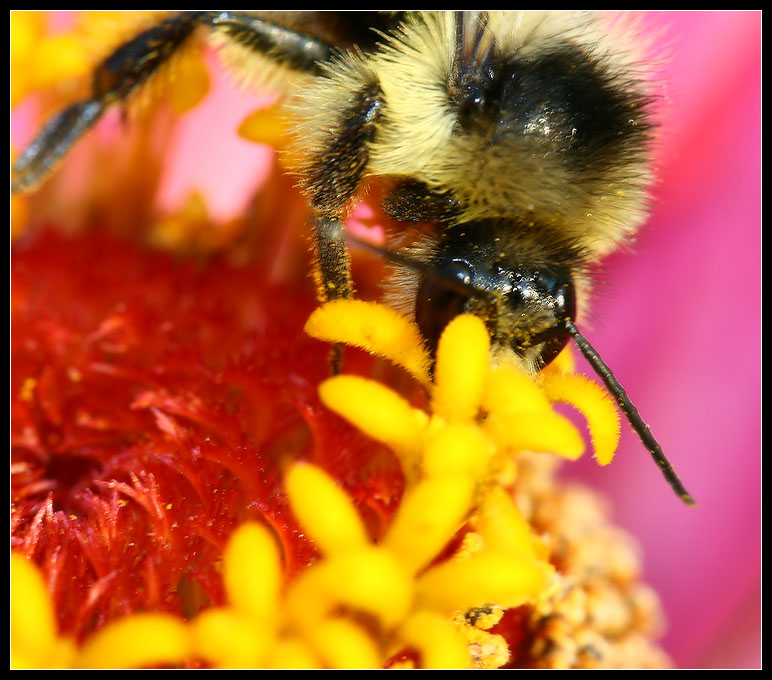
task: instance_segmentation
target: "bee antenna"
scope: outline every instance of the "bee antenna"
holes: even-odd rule
[[[393,251],[383,246],[361,238],[350,232],[346,232],[346,239],[379,255],[388,261],[404,266],[419,272],[427,277],[441,282],[449,288],[462,295],[478,298],[493,304],[494,297],[492,292],[478,287],[471,281],[462,280],[448,275],[436,269],[433,265],[401,253]]]
[[[578,348],[604,383],[609,391],[615,399],[618,405],[662,472],[666,480],[678,496],[688,505],[696,505],[695,501],[685,488],[675,471],[673,467],[664,454],[661,447],[651,433],[649,427],[644,421],[613,373],[590,343],[578,330],[571,319],[565,319],[565,327],[567,331],[573,338]]]

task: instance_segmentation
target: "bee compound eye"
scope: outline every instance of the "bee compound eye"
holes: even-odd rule
[[[463,291],[463,287],[470,285],[474,277],[474,272],[468,263],[458,260],[452,260],[436,267],[432,275],[424,277],[417,292],[415,318],[431,352],[434,354],[441,334],[446,325],[456,316],[463,312],[471,296]]]

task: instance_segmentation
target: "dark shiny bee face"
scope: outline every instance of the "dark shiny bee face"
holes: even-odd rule
[[[435,350],[442,330],[454,316],[464,313],[474,313],[485,321],[491,336],[492,345],[511,348],[532,367],[539,368],[551,362],[563,348],[569,339],[565,324],[566,319],[574,320],[576,313],[576,297],[569,264],[572,257],[572,251],[553,243],[548,248],[549,239],[536,241],[523,237],[523,231],[497,220],[460,225],[447,231],[432,259],[432,271],[423,274],[416,296],[415,314],[417,322],[431,350]]]

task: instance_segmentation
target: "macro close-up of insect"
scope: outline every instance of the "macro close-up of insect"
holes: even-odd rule
[[[392,185],[383,203],[388,216],[401,221],[435,223],[435,231],[411,247],[396,294],[415,318],[427,342],[434,346],[447,322],[458,313],[471,312],[484,319],[494,345],[512,349],[532,371],[551,362],[571,336],[612,393],[679,497],[691,505],[692,499],[612,372],[574,325],[578,295],[581,304],[589,286],[586,269],[634,233],[645,218],[651,136],[650,98],[636,55],[626,54],[590,15],[563,13],[460,12],[419,15],[350,13],[312,16],[205,11],[174,15],[121,46],[95,70],[91,98],[77,102],[55,117],[14,163],[16,190],[36,185],[109,106],[127,98],[162,66],[199,26],[207,26],[303,80],[301,97],[293,102],[299,122],[298,175],[313,210],[320,292],[325,300],[351,297],[352,286],[342,220],[366,180],[383,179]]]
[[[278,153],[281,167],[303,196],[317,299],[321,303],[358,298],[356,258],[361,253],[385,263],[378,285],[383,302],[416,324],[428,355],[435,359],[444,329],[457,316],[469,314],[481,320],[488,333],[492,363],[512,361],[528,376],[536,377],[568,347],[574,348],[603,384],[638,442],[624,446],[626,455],[649,453],[672,490],[686,505],[704,504],[700,492],[693,497],[669,461],[683,459],[696,470],[696,459],[647,426],[692,409],[688,401],[663,400],[645,420],[636,407],[636,380],[627,383],[606,349],[590,338],[624,333],[625,323],[609,309],[629,313],[639,336],[609,353],[615,358],[630,352],[646,373],[647,357],[636,356],[631,348],[646,346],[645,321],[649,290],[662,290],[662,307],[685,294],[689,282],[672,285],[667,271],[642,256],[640,267],[649,267],[632,295],[622,285],[616,303],[604,271],[626,268],[651,228],[655,242],[667,164],[667,122],[672,119],[666,50],[645,17],[630,13],[534,11],[374,12],[186,11],[152,16],[92,65],[88,83],[25,138],[12,161],[11,195],[33,197],[65,170],[69,159],[112,113],[123,109],[149,88],[164,92],[159,82],[174,77],[174,65],[192,44],[215,52],[219,63],[253,89],[269,91],[286,139]],[[381,233],[349,227],[359,205],[375,196],[385,226]],[[652,329],[675,354],[685,328],[664,322]],[[332,376],[347,372],[340,343],[333,343],[326,369]],[[728,325],[716,333],[695,327],[693,342],[728,334]],[[680,267],[677,245],[660,262]],[[680,318],[691,319],[695,305],[689,297]],[[635,485],[642,498],[649,497],[648,479]],[[692,519],[676,520],[680,531],[690,532]],[[659,378],[664,377],[657,358],[648,355]],[[111,166],[98,169],[110,185]],[[657,394],[668,395],[669,384],[659,384]],[[211,122],[202,137],[216,137]],[[696,489],[711,487],[698,475]]]

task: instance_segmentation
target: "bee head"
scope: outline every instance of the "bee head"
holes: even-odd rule
[[[576,294],[571,269],[572,252],[557,244],[540,230],[538,241],[526,232],[500,220],[486,220],[460,225],[445,231],[431,257],[430,267],[421,274],[415,298],[415,318],[431,350],[435,350],[442,330],[455,315],[471,312],[485,320],[494,347],[505,347],[514,351],[530,367],[537,370],[552,361],[568,342],[570,336],[566,328],[566,320],[573,321],[576,315]]]
[[[566,319],[575,320],[576,308],[574,286],[568,270],[561,266],[519,267],[510,270],[498,268],[490,270],[465,258],[446,260],[436,266],[437,276],[423,276],[416,298],[416,321],[431,350],[435,350],[442,331],[452,318],[463,313],[473,313],[484,320],[491,336],[492,345],[510,348],[530,365],[538,368],[550,363],[568,342],[569,336],[565,324]]]

